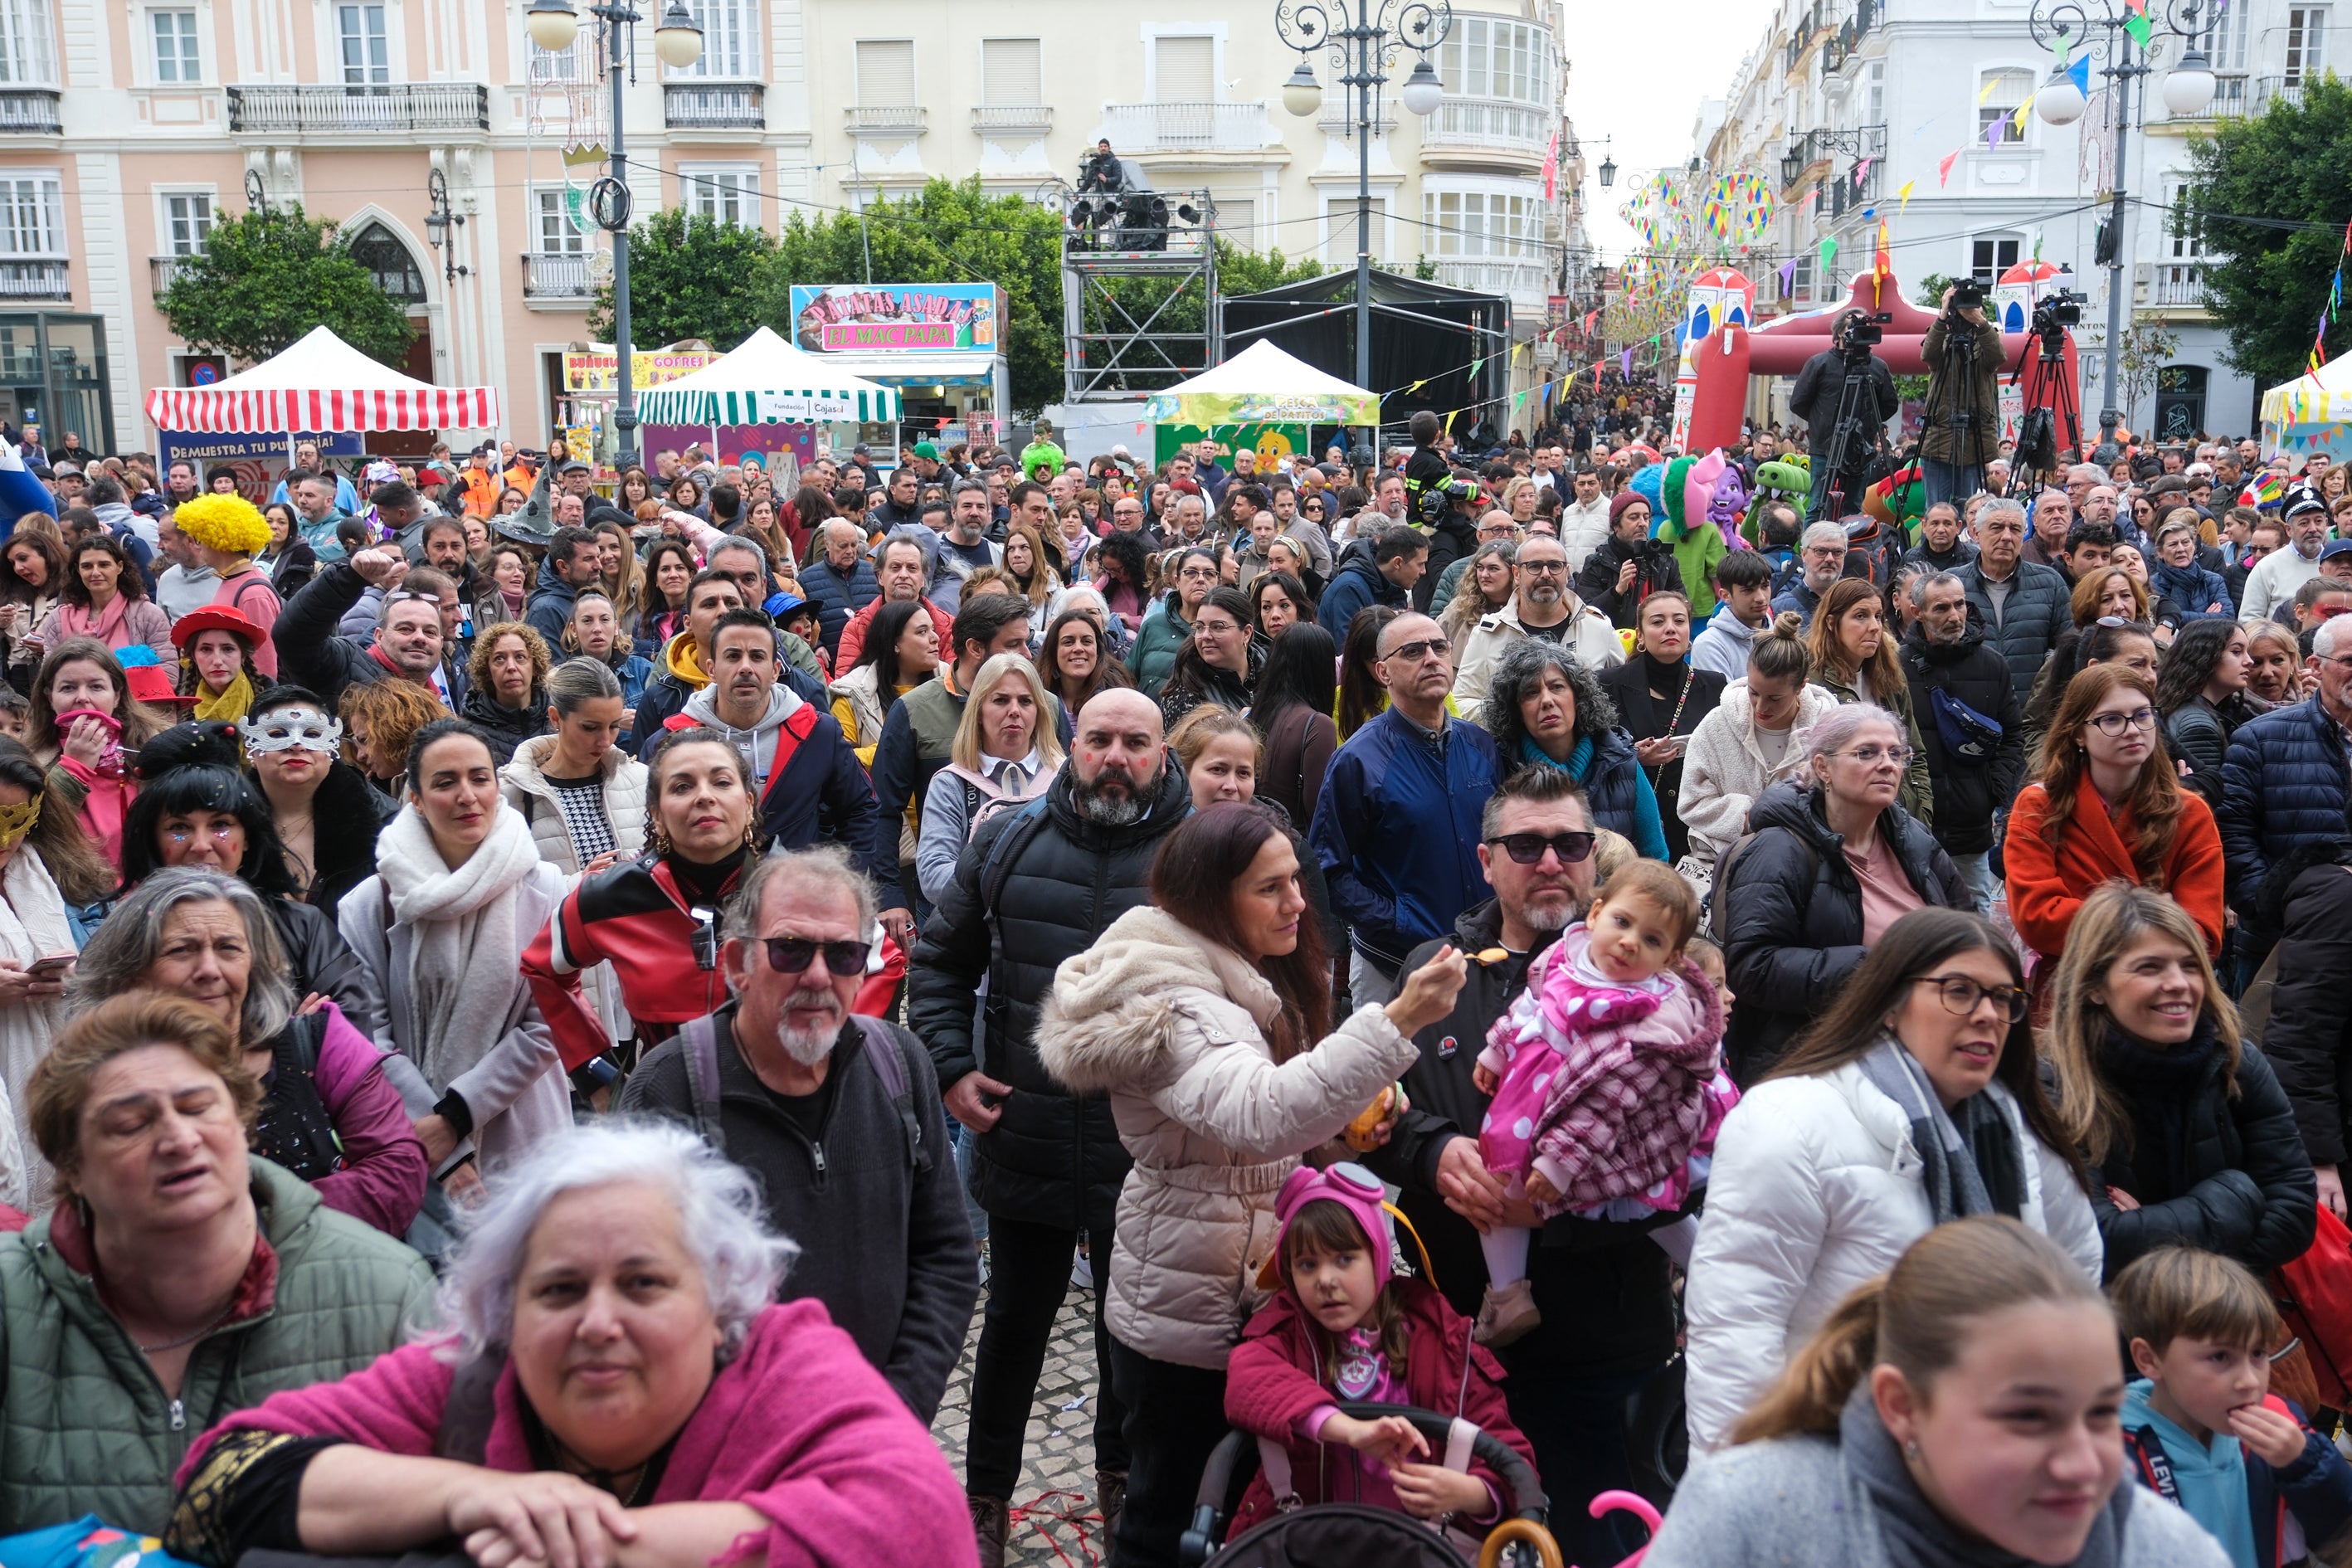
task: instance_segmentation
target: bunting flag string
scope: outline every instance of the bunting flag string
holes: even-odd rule
[[[1898,187],[1897,194],[1901,203],[1898,208],[1898,216],[1907,210],[1907,204],[1912,195],[1916,181],[1907,181]]]
[[[1960,155],[1960,151],[1955,151],[1942,158],[1938,163],[1939,181],[1939,188],[1948,184],[1953,165]]]

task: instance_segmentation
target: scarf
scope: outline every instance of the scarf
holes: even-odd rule
[[[65,637],[91,637],[111,647],[116,646],[114,635],[121,626],[126,616],[130,596],[119,590],[104,610],[96,612],[68,602],[60,601],[56,612],[59,630]]]
[[[462,866],[448,868],[415,805],[404,806],[383,830],[378,847],[377,868],[394,919],[413,929],[415,941],[407,976],[422,1058],[418,1063],[436,1094],[470,1068],[503,1037],[519,978],[524,934],[518,930],[517,893],[541,859],[530,829],[520,813],[501,802],[488,837]]]
[[[216,696],[210,694],[198,682],[198,693],[194,709],[194,717],[200,721],[215,720],[234,722],[244,718],[253,704],[255,692],[249,677],[241,669],[229,685]]]
[[[1936,1225],[1988,1212],[2019,1215],[2025,1186],[2020,1152],[2006,1116],[1985,1092],[1972,1095],[1947,1112],[1920,1064],[1890,1035],[1860,1059],[1865,1079],[1895,1102],[1909,1121],[1913,1145],[1924,1163],[1923,1181]]]
[[[1880,1419],[1866,1380],[1850,1394],[1840,1418],[1840,1450],[1844,1468],[1871,1502],[1874,1520],[1890,1568],[2030,1568],[2029,1561],[1967,1533],[1943,1516],[1921,1491],[1895,1442]],[[2126,1528],[2137,1487],[2127,1475],[2119,1480],[2068,1568],[2115,1568],[2122,1561]]]
[[[1596,748],[1594,738],[1589,734],[1580,738],[1565,763],[1553,759],[1531,737],[1523,735],[1520,742],[1521,759],[1526,764],[1565,769],[1573,780],[1582,783],[1592,763]]]

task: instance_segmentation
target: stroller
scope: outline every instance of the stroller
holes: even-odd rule
[[[1179,1562],[1189,1568],[1343,1568],[1376,1563],[1383,1568],[1469,1568],[1464,1556],[1445,1536],[1392,1509],[1356,1503],[1326,1503],[1283,1511],[1229,1542],[1222,1542],[1227,1501],[1255,1441],[1246,1432],[1234,1431],[1215,1449],[1203,1473],[1192,1524],[1180,1542]],[[1463,1423],[1460,1430],[1471,1435],[1467,1454],[1484,1462],[1504,1479],[1516,1511],[1489,1532],[1477,1559],[1478,1568],[1563,1568],[1559,1549],[1546,1527],[1549,1506],[1531,1466],[1502,1442]],[[1439,1453],[1456,1441],[1456,1420],[1424,1410],[1381,1404],[1340,1401],[1336,1408],[1360,1420],[1402,1415],[1414,1426]],[[1647,1502],[1631,1494],[1612,1491],[1594,1500],[1595,1515],[1613,1507],[1631,1508],[1654,1531],[1659,1517]]]

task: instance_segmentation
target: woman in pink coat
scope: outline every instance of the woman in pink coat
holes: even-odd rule
[[[752,1180],[682,1128],[593,1126],[558,1134],[505,1170],[443,1282],[442,1310],[450,1335],[398,1350],[342,1381],[280,1394],[206,1433],[183,1465],[169,1550],[200,1563],[226,1565],[257,1547],[331,1555],[390,1555],[454,1538],[482,1568],[546,1561],[577,1568],[700,1568],[757,1559],[770,1568],[862,1568],[883,1562],[969,1566],[977,1553],[961,1488],[928,1433],[817,1302],[772,1303],[793,1245],[763,1230]]]

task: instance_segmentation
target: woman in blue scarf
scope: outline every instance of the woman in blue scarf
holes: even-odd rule
[[[1630,733],[1620,725],[1617,708],[1594,674],[1563,647],[1529,636],[1511,646],[1499,660],[1480,719],[1493,736],[1507,768],[1540,764],[1565,769],[1585,790],[1595,824],[1625,837],[1644,858],[1669,858],[1657,798],[1641,765]]]

